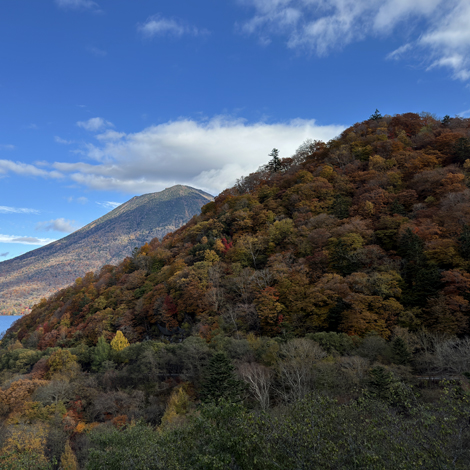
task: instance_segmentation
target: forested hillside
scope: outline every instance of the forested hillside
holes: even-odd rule
[[[34,308],[8,335],[37,344],[42,349],[55,345],[95,344],[101,334],[108,338],[120,328],[131,341],[172,336],[183,337],[196,332],[206,339],[218,331],[294,336],[321,331],[337,331],[352,335],[363,335],[373,330],[387,339],[395,325],[461,335],[469,330],[470,273],[470,189],[470,119],[447,118],[440,122],[430,115],[408,114],[372,119],[348,128],[338,138],[327,143],[306,141],[292,158],[275,158],[264,168],[240,180],[236,186],[225,191],[182,228],[160,240],[155,239],[117,266],[105,266],[98,275],[90,273]]]
[[[34,304],[74,282],[76,278],[88,272],[99,270],[104,264],[119,263],[126,256],[130,255],[133,249],[156,237],[162,237],[169,232],[178,228],[186,222],[195,214],[199,213],[202,206],[213,198],[210,195],[200,190],[180,185],[177,185],[160,192],[147,194],[134,198],[66,237],[41,248],[29,252],[21,256],[0,263],[0,315],[28,313]]]
[[[353,126],[328,143],[308,141],[290,158],[281,159],[274,148],[266,165],[220,194],[179,230],[145,244],[119,264],[78,278],[74,284],[41,301],[6,333],[0,346],[0,467],[11,470],[106,469],[161,469],[326,470],[467,469],[470,458],[470,323],[470,120],[411,113],[383,117],[377,112],[366,121]]]

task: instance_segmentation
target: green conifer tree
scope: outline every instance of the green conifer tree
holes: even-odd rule
[[[98,340],[97,344],[94,349],[92,353],[92,369],[95,371],[99,371],[104,361],[108,360],[110,356],[111,346],[107,343],[105,338],[102,335]]]
[[[392,342],[392,349],[394,357],[394,362],[401,365],[406,365],[409,363],[411,356],[407,346],[405,342],[402,338],[398,337]]]
[[[381,366],[377,366],[369,371],[369,390],[368,395],[374,397],[386,400],[389,399],[390,395],[391,388],[393,381],[393,377],[391,373]]]
[[[201,396],[202,401],[207,403],[212,402],[218,402],[221,398],[231,402],[235,402],[240,400],[244,387],[243,382],[237,379],[234,375],[234,367],[228,357],[223,352],[217,352],[212,357],[208,366],[206,379],[202,385]]]
[[[449,115],[446,115],[441,121],[441,122],[446,128],[450,123],[451,119]]]
[[[369,117],[369,120],[378,120],[383,118],[383,117],[380,113],[378,109],[376,109],[374,113]]]
[[[335,194],[333,202],[329,211],[338,218],[343,219],[349,217],[349,211],[351,204],[351,199],[344,196],[340,194]]]
[[[268,164],[268,169],[272,172],[276,172],[280,171],[281,167],[281,160],[279,157],[279,151],[277,148],[273,148],[273,149],[269,155],[271,157],[272,157]]]
[[[330,251],[329,261],[332,269],[336,271],[345,276],[351,274],[359,269],[360,265],[359,261],[356,258],[354,251],[351,251],[351,248],[340,239],[336,241],[336,242]]]
[[[404,216],[408,215],[407,214],[405,207],[401,204],[399,203],[397,199],[395,199],[390,206],[390,212],[393,216],[393,214],[398,214]]]
[[[403,259],[402,276],[404,283],[402,299],[404,305],[414,307],[423,307],[429,299],[435,297],[442,286],[441,274],[438,268],[434,265],[430,264],[424,251],[424,241],[408,228],[400,240],[398,252]]]
[[[470,139],[464,137],[460,137],[454,145],[453,153],[454,157],[454,161],[458,163],[463,163],[465,160],[470,158]]]
[[[470,260],[470,228],[468,225],[464,224],[462,232],[458,240],[459,242],[459,251],[462,257],[466,260]]]

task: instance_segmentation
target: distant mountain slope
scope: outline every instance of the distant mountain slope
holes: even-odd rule
[[[187,186],[177,185],[160,192],[135,197],[79,230],[62,239],[13,259],[0,263],[0,314],[13,313],[20,313],[26,310],[39,300],[74,282],[76,278],[88,272],[97,270],[105,264],[116,264],[131,253],[133,248],[138,247],[156,237],[161,238],[168,233],[180,227],[194,215],[199,213],[202,206],[214,198],[205,192]]]

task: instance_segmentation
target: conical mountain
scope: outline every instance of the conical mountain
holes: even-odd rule
[[[0,314],[25,311],[42,297],[47,297],[62,288],[74,282],[76,278],[90,271],[96,271],[104,265],[118,263],[125,257],[131,254],[133,249],[140,246],[156,237],[161,238],[168,233],[180,227],[198,213],[203,205],[212,200],[212,196],[200,190],[181,185],[177,185],[162,191],[135,197],[77,231],[55,242],[27,253],[21,256],[0,263]]]

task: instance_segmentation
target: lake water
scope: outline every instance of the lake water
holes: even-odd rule
[[[4,315],[0,315],[0,338],[2,337],[4,332],[13,324],[13,322],[22,317],[20,316],[16,316],[10,315],[12,316]]]

